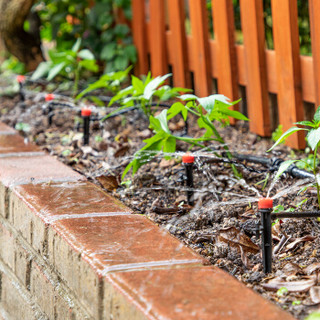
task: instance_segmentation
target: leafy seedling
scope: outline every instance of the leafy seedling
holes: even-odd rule
[[[306,131],[307,133],[306,139],[308,144],[313,152],[312,160],[310,164],[308,162],[308,165],[313,173],[315,180],[315,184],[317,192],[318,205],[320,209],[320,177],[318,172],[317,163],[317,154],[319,146],[320,140],[320,105],[315,113],[312,121],[301,121],[294,124],[304,126],[304,128],[294,126],[287,130],[275,143],[268,151],[270,151],[275,147],[284,141],[290,136],[295,133],[299,131]],[[275,177],[277,179],[294,163],[300,163],[298,162],[306,163],[305,160],[288,160],[283,162],[280,166],[278,171]]]

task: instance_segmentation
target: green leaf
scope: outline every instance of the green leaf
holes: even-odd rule
[[[312,150],[314,151],[320,140],[320,128],[316,129],[311,129],[308,134],[307,137],[307,141]]]
[[[318,311],[312,313],[306,318],[304,319],[306,320],[320,320],[320,312]]]
[[[319,106],[316,111],[314,115],[314,119],[317,123],[318,122],[320,121],[320,106]]]
[[[195,95],[191,94],[184,94],[186,95],[181,95],[179,98],[184,101],[191,101],[196,100],[199,98]]]
[[[198,98],[197,100],[202,107],[210,114],[212,111],[216,103],[216,101],[219,101],[227,105],[231,105],[228,98],[223,95],[219,94],[214,94],[216,95],[211,95],[207,97],[202,98]]]
[[[31,79],[34,80],[36,80],[47,75],[50,70],[52,65],[51,61],[47,61],[45,62],[41,62],[37,68],[32,75]]]
[[[81,38],[78,38],[74,45],[73,46],[71,50],[74,52],[78,52],[80,48],[81,44]]]
[[[95,60],[83,60],[79,62],[79,65],[85,69],[93,72],[98,72],[99,70],[99,69],[98,65],[97,65]]]
[[[180,102],[176,102],[168,109],[167,114],[167,119],[168,121],[174,117],[178,114],[181,113],[183,117],[184,121],[186,121],[188,114],[188,109]]]
[[[117,70],[122,70],[126,68],[127,68],[127,67],[129,63],[128,57],[124,55],[117,55],[114,62],[115,64],[116,71]]]
[[[166,153],[174,153],[176,150],[176,138],[173,136],[169,136],[165,141],[163,147],[163,152]]]
[[[167,118],[167,109],[165,109],[157,116],[156,117],[150,116],[149,121],[150,119],[150,127],[156,131],[157,132],[163,131],[171,135],[171,133],[168,127]]]
[[[280,166],[274,179],[275,180],[277,180],[291,165],[296,162],[300,160],[288,160],[283,162],[282,162]]]
[[[295,127],[293,127],[289,129],[283,134],[281,136],[269,150],[267,150],[267,152],[271,151],[276,146],[283,142],[285,139],[294,133],[298,131],[304,130],[308,130],[307,129]]]
[[[85,49],[81,50],[78,54],[78,55],[81,59],[88,60],[95,60],[95,57],[91,51],[87,49]]]
[[[103,60],[107,60],[107,61],[112,59],[116,54],[116,43],[112,42],[104,46],[101,52],[100,57]]]
[[[48,81],[50,81],[61,72],[64,68],[66,64],[65,62],[61,62],[63,63],[59,63],[59,64],[54,66],[49,72],[47,78]]]
[[[241,113],[235,110],[225,109],[222,111],[221,109],[220,112],[230,117],[233,117],[235,119],[247,121],[249,121],[249,119]]]
[[[143,94],[143,92],[145,88],[143,81],[136,77],[132,75],[132,85],[135,91],[135,95],[139,95]]]
[[[298,121],[300,122],[296,122],[293,124],[300,125],[314,127],[316,127],[316,124],[312,122],[308,121]]]
[[[151,98],[155,91],[166,79],[172,75],[173,74],[166,74],[168,75],[160,76],[159,76],[150,81],[146,86],[143,94],[145,99],[148,100]]]

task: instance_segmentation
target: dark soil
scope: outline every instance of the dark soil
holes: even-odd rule
[[[208,260],[212,264],[222,268],[266,298],[274,302],[300,319],[304,319],[309,313],[319,309],[320,298],[318,282],[318,273],[320,269],[320,232],[318,219],[285,219],[276,222],[273,228],[273,243],[275,252],[273,259],[273,273],[266,276],[262,271],[260,241],[256,234],[255,227],[258,220],[257,201],[261,196],[266,196],[272,182],[273,173],[261,165],[242,162],[237,167],[243,176],[242,180],[235,178],[229,164],[221,162],[206,163],[213,156],[208,152],[196,152],[196,163],[194,172],[195,186],[195,207],[188,206],[185,193],[185,171],[181,161],[181,156],[189,146],[182,144],[177,145],[177,155],[168,160],[161,154],[140,169],[134,177],[128,175],[124,183],[120,185],[120,177],[124,168],[132,159],[133,154],[143,145],[143,140],[151,136],[146,119],[138,110],[110,119],[101,126],[98,121],[92,122],[91,129],[90,146],[83,146],[79,110],[56,105],[52,126],[48,128],[48,120],[43,111],[44,94],[28,91],[26,102],[21,102],[18,95],[0,98],[1,121],[14,127],[19,123],[28,123],[30,128],[24,127],[23,135],[40,146],[49,153],[104,188],[138,213],[143,214],[160,225]],[[270,154],[265,152],[273,143],[249,132],[247,123],[238,122],[235,127],[218,128],[232,151],[240,153],[266,157],[277,157],[288,159],[294,151],[282,145]],[[274,205],[283,205],[285,209],[295,208],[302,200],[306,201],[297,209],[308,210],[317,210],[315,190],[310,187],[299,193],[301,187],[296,184],[307,185],[304,181],[284,175],[271,191],[270,196],[274,196]],[[174,133],[184,132],[184,122],[178,119],[169,126]],[[194,130],[190,125],[189,136],[201,135]],[[224,149],[217,144],[212,144],[221,154]],[[55,101],[66,101],[72,105],[70,98],[60,98]],[[295,157],[306,156],[303,152],[296,151]],[[110,110],[102,108],[98,110],[102,114]],[[265,187],[263,181],[269,175]]]

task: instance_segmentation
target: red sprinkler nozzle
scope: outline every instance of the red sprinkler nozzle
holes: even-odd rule
[[[87,117],[91,116],[92,112],[92,110],[87,108],[83,108],[81,111],[81,116],[83,117]]]
[[[23,75],[18,75],[16,79],[17,79],[18,83],[22,83],[25,82],[25,76]]]
[[[54,100],[55,97],[54,94],[49,93],[49,95],[48,93],[45,97],[45,101],[48,101],[46,102]]]
[[[195,159],[196,158],[192,155],[188,153],[187,153],[183,155],[182,158],[182,162],[185,163],[194,163]]]
[[[258,204],[258,208],[261,209],[272,209],[273,207],[273,199],[269,198],[261,198],[260,200],[259,198]]]

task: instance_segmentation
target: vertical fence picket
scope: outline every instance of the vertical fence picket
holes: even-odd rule
[[[148,62],[147,39],[146,27],[145,16],[145,0],[132,0],[132,12],[133,16],[132,21],[132,30],[134,42],[137,49],[138,60],[135,67],[135,71],[136,75],[147,74],[149,69]]]
[[[165,0],[150,0],[150,23],[149,27],[150,35],[149,39],[150,43],[151,63],[151,67],[152,75],[155,76],[163,75],[168,73],[167,53],[166,38],[166,32],[165,9]]]
[[[190,87],[190,82],[188,74],[187,49],[186,35],[185,26],[185,13],[184,0],[170,0],[168,3],[169,9],[169,13],[170,29],[172,37],[171,38],[173,42],[171,48],[175,51],[172,54],[173,61],[172,66],[174,77],[174,85],[178,87]]]
[[[245,61],[247,84],[247,93],[248,115],[250,120],[250,130],[262,136],[267,136],[271,134],[268,100],[267,73],[266,66],[265,41],[263,11],[263,4],[261,0],[241,0],[240,4],[241,14],[241,21],[244,41]]]
[[[208,20],[206,8],[206,0],[189,0],[190,19],[191,23],[192,35],[192,51],[192,57],[194,61],[194,75],[195,93],[200,96],[207,96],[211,93],[212,87],[212,83],[210,73],[209,43],[209,39]]]
[[[233,4],[231,0],[212,0],[212,7],[215,38],[217,49],[217,55],[218,85],[218,90],[220,94],[223,94],[232,100],[236,100],[238,97],[238,86],[237,65],[237,61],[235,43],[235,36]]]
[[[320,22],[319,18],[320,6],[320,0],[309,0],[309,9],[310,23],[310,27],[312,46],[313,65],[314,71],[315,94],[315,103],[316,109],[320,104],[320,80],[319,76],[320,72]]]
[[[271,0],[272,8],[274,43],[276,55],[276,60],[278,88],[278,102],[279,122],[283,125],[283,129],[286,130],[295,122],[303,120],[303,112],[301,80],[300,58],[297,5],[297,2],[290,0]],[[291,147],[302,148],[305,144],[303,134],[291,135],[287,142]]]

